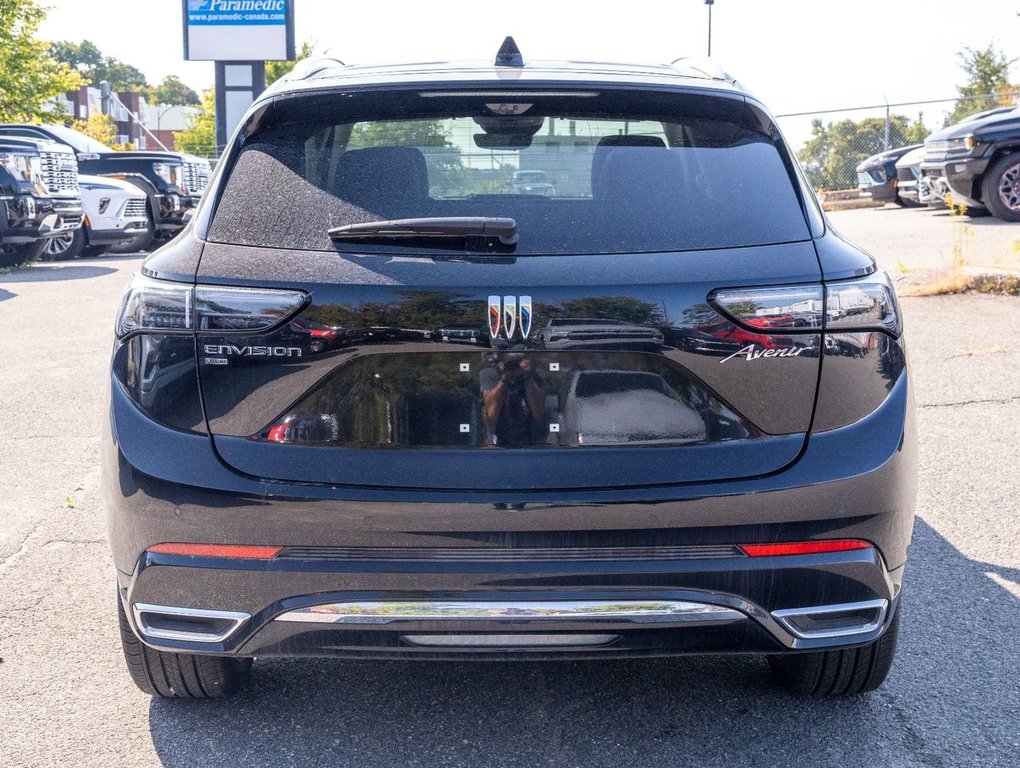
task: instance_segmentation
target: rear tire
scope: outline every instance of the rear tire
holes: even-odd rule
[[[1004,221],[1015,222],[1020,221],[1020,153],[1012,153],[999,158],[986,169],[981,183],[982,201],[992,215]]]
[[[866,645],[855,648],[797,654],[789,654],[769,656],[768,661],[773,674],[782,686],[797,694],[815,697],[829,697],[853,695],[876,690],[885,681],[893,662],[898,635],[900,610],[899,605],[886,632],[876,640]]]
[[[223,698],[232,694],[240,689],[249,676],[253,659],[166,652],[152,649],[141,642],[130,627],[122,600],[118,597],[118,612],[121,642],[128,670],[134,682],[143,692],[156,697],[194,699]]]

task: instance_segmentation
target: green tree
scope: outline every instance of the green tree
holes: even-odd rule
[[[277,80],[289,72],[294,68],[296,61],[265,61],[266,86],[270,85]],[[311,56],[313,51],[311,43],[303,42],[300,47],[297,53],[297,60],[305,59]]]
[[[217,151],[215,127],[215,96],[213,88],[203,92],[201,99],[200,110],[192,119],[189,127],[176,135],[175,140],[175,147],[179,150],[207,158],[213,158],[217,156]]]
[[[84,40],[79,44],[68,41],[54,42],[50,44],[50,53],[53,58],[67,64],[89,78],[91,77],[91,72],[103,63],[103,57],[101,52],[95,44],[88,40]]]
[[[812,121],[812,135],[799,152],[798,156],[813,187],[824,189],[850,189],[857,185],[856,166],[869,156],[882,152],[885,148],[885,119],[872,117],[857,121],[847,119],[834,123],[824,124],[819,118]],[[889,129],[890,148],[921,143],[928,133],[920,114],[915,122],[902,115],[891,115]]]
[[[147,96],[148,101],[153,104],[182,105],[197,105],[201,104],[199,94],[174,75],[166,75],[158,85],[149,89]]]
[[[104,144],[111,146],[117,142],[117,133],[115,124],[111,116],[102,114],[94,111],[86,120],[76,120],[71,124],[72,128]]]
[[[81,76],[66,64],[57,62],[49,53],[47,43],[36,39],[36,32],[46,13],[34,0],[0,0],[0,122],[17,122],[55,119],[64,116],[64,109],[52,100],[67,91],[75,90],[81,86]]]
[[[961,68],[967,77],[966,84],[957,87],[959,98],[952,113],[947,117],[946,124],[953,124],[972,114],[1002,106],[1013,104],[1017,94],[1017,88],[1011,85],[1009,78],[1010,69],[1016,58],[1008,58],[991,43],[980,51],[965,47],[957,53]]]
[[[51,43],[49,47],[50,55],[55,59],[79,71],[89,84],[96,87],[104,80],[110,82],[112,88],[117,91],[136,91],[146,87],[146,78],[140,70],[113,57],[104,57],[96,45],[90,41],[84,40],[80,43],[62,41]]]

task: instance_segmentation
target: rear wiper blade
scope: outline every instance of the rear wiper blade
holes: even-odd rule
[[[470,238],[497,239],[501,245],[508,246],[514,245],[518,242],[517,223],[513,218],[487,217],[422,217],[417,218],[390,220],[343,225],[329,229],[328,234],[333,240],[363,240],[384,239],[388,240],[449,239]]]

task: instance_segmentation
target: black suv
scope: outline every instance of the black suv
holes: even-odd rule
[[[32,261],[39,256],[50,238],[80,229],[84,218],[75,156],[67,146],[45,139],[18,138],[0,135],[0,267],[9,267]]]
[[[995,217],[1012,222],[1020,221],[1020,107],[1004,107],[974,115],[930,135],[925,142],[926,153],[920,170],[934,190],[947,190],[954,202],[970,208],[985,209]]]
[[[918,144],[891,149],[867,158],[856,167],[861,197],[870,198],[877,202],[886,203],[891,202],[903,207],[910,205],[913,201],[900,196],[898,187],[899,183],[896,164],[904,155],[922,146]]]
[[[124,652],[134,681],[152,695],[196,698],[225,695],[243,682],[254,657],[303,656],[452,659],[637,657],[709,652],[765,654],[781,683],[813,696],[851,694],[879,687],[892,664],[915,495],[914,415],[895,292],[872,258],[832,232],[768,111],[726,75],[680,60],[669,66],[525,63],[510,40],[493,63],[351,68],[331,61],[302,65],[253,104],[184,235],[148,258],[125,296],[116,327],[104,469]],[[541,169],[557,181],[555,197],[510,192],[514,171]],[[553,340],[541,330],[560,327],[586,332]],[[312,344],[309,329],[330,329],[330,344]]]
[[[78,131],[60,125],[0,124],[0,136],[19,136],[52,140],[68,145],[77,153],[78,164],[81,173],[97,176],[111,176],[133,183],[147,194],[150,229],[146,235],[139,236],[131,245],[133,250],[144,250],[154,238],[169,239],[183,228],[187,212],[196,207],[210,177],[210,166],[207,160],[186,154],[160,151],[118,151]]]

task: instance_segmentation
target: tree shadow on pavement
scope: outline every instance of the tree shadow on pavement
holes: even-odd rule
[[[87,266],[71,266],[43,265],[35,264],[27,268],[0,275],[0,283],[4,284],[15,283],[49,282],[75,280],[92,278],[114,273],[118,270],[111,267]]]
[[[669,660],[533,663],[378,662],[327,660],[267,660],[256,662],[250,686],[233,700],[202,702],[153,700],[148,715],[155,750],[165,766],[329,765],[334,766],[536,766],[780,765],[1015,766],[1020,623],[1017,598],[986,575],[989,570],[1012,582],[1020,573],[967,559],[919,518],[907,572],[901,643],[891,677],[879,692],[842,700],[800,700],[773,686],[762,657],[691,657]]]

